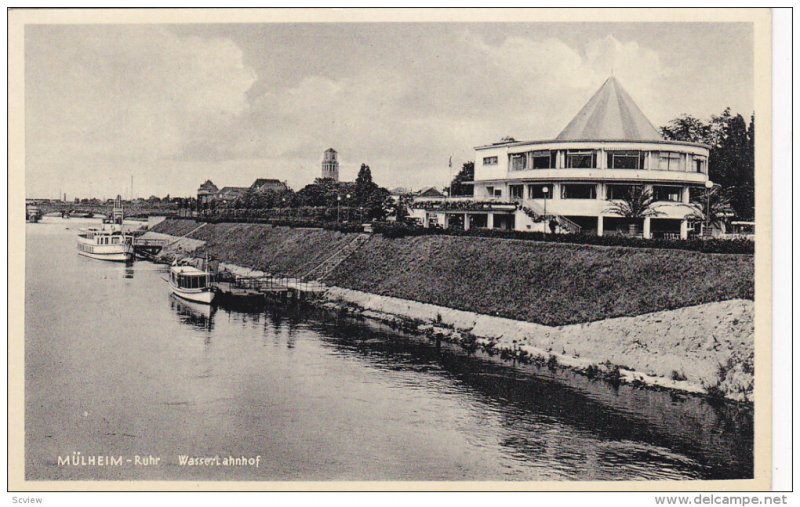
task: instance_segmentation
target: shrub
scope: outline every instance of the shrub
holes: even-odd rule
[[[416,225],[404,223],[379,223],[374,226],[375,231],[388,238],[398,238],[412,236],[442,235],[484,237],[560,243],[645,248],[674,249],[696,251],[707,253],[746,254],[754,254],[754,242],[744,239],[702,239],[682,240],[646,239],[616,235],[599,236],[588,234],[548,234],[540,232],[474,228],[467,231],[451,229],[431,228],[424,228]]]

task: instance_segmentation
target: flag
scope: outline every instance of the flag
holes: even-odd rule
[[[452,166],[452,156],[450,156],[448,164],[448,167],[451,168]]]

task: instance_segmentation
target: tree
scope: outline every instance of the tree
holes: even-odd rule
[[[473,184],[464,184],[465,181],[474,181],[474,162],[468,161],[463,164],[461,169],[452,180],[450,184],[450,195],[457,196],[473,196]]]
[[[674,119],[660,130],[667,139],[682,141],[699,142],[710,146],[709,177],[713,182],[719,184],[729,197],[731,207],[737,216],[744,219],[750,219],[754,216],[755,206],[754,188],[755,184],[755,165],[754,152],[755,120],[752,114],[749,125],[740,114],[733,115],[727,107],[720,115],[713,115],[707,123],[687,115]]]
[[[715,227],[720,228],[726,223],[733,212],[731,204],[730,190],[726,190],[720,186],[715,186],[707,191],[698,191],[693,193],[690,206],[691,210],[686,216],[687,219],[702,222],[710,227]],[[706,216],[706,210],[708,210],[708,219]]]
[[[664,214],[654,208],[655,199],[651,191],[640,185],[632,185],[624,198],[620,199],[609,199],[609,205],[603,212],[615,214],[629,220],[629,225],[631,234],[636,234],[638,227],[638,220],[645,218],[658,216]]]
[[[357,176],[355,183],[355,193],[356,201],[359,206],[364,206],[372,193],[378,188],[376,184],[373,181],[370,168],[367,164],[362,163],[361,167]]]
[[[685,114],[672,120],[665,126],[661,126],[661,132],[665,139],[710,144],[711,127],[699,119],[690,115]]]

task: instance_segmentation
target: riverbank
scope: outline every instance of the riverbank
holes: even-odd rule
[[[358,314],[426,335],[495,353],[512,360],[541,362],[577,370],[589,376],[730,398],[739,401],[751,401],[753,382],[753,345],[752,256],[553,244],[486,238],[428,237],[389,239],[374,235],[366,244],[347,257],[323,280],[328,286],[324,306]],[[257,224],[207,224],[175,243],[183,255],[187,245],[226,264],[277,275],[301,276],[352,240],[354,235],[316,229],[293,229]],[[186,232],[188,226],[167,221],[153,229],[164,233],[174,227]]]

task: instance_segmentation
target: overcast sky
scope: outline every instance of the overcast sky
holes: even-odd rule
[[[323,150],[332,146],[340,152],[340,179],[353,180],[362,162],[370,165],[375,181],[386,187],[445,185],[449,178],[448,157],[453,156],[453,171],[474,157],[472,148],[510,135],[518,139],[553,139],[612,72],[656,127],[685,112],[705,119],[727,107],[748,117],[753,109],[753,45],[751,24],[606,24],[369,24],[139,25],[28,25],[25,35],[26,109],[26,194],[31,197],[79,197],[129,195],[131,174],[136,196],[192,195],[201,182],[210,178],[219,186],[247,186],[257,177],[279,178],[297,190],[319,175]]]

